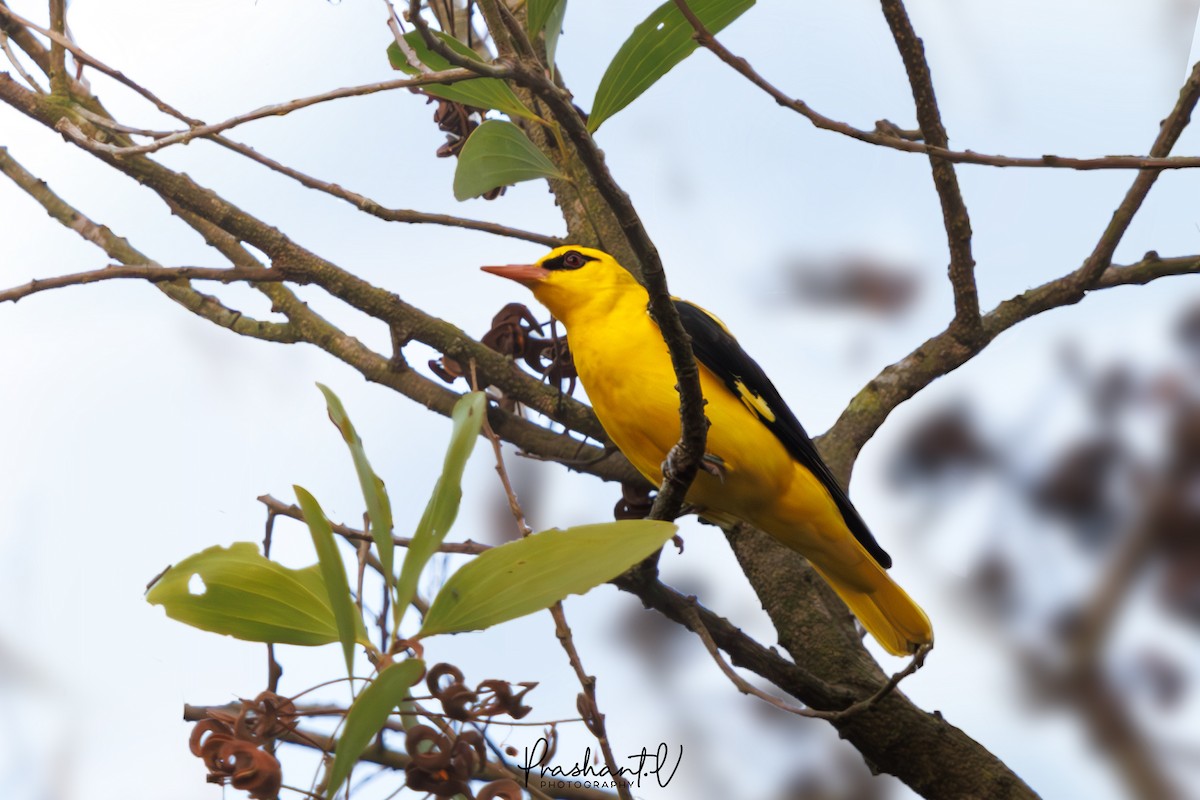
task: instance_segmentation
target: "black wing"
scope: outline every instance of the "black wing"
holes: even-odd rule
[[[698,360],[723,382],[774,434],[797,461],[813,473],[831,494],[847,525],[857,540],[884,569],[891,566],[891,558],[878,544],[847,495],[820,456],[812,441],[760,366],[747,354],[728,330],[715,318],[699,307],[682,300],[674,300],[675,305],[685,329],[691,337],[693,350]]]

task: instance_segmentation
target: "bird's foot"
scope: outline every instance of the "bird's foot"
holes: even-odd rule
[[[726,468],[724,460],[718,455],[710,453],[705,453],[700,463],[700,468],[709,474],[715,477],[723,483],[725,482],[726,472]]]

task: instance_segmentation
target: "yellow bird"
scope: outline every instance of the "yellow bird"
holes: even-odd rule
[[[699,472],[686,497],[708,518],[745,520],[806,557],[881,645],[893,655],[909,654],[934,640],[927,614],[884,572],[892,564],[816,450],[807,434],[763,371],[717,318],[692,303],[674,300],[700,366],[700,380],[710,424],[705,459],[709,468]],[[663,462],[680,434],[676,379],[661,332],[648,311],[649,293],[612,256],[593,248],[561,246],[531,265],[489,266],[482,269],[525,285],[565,326],[576,369],[605,431],[639,471],[655,484],[661,483]]]

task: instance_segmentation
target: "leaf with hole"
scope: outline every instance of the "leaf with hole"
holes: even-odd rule
[[[628,105],[674,67],[690,55],[699,46],[694,37],[695,31],[672,0],[668,0],[636,27],[610,63],[601,79],[588,120],[588,131],[595,132],[603,122]],[[755,0],[689,0],[688,5],[709,31],[716,34],[752,6]]]
[[[315,646],[339,641],[339,633],[320,566],[315,564],[303,569],[290,569],[262,556],[255,543],[239,542],[228,547],[214,546],[188,557],[166,570],[148,589],[145,599],[152,604],[161,605],[171,618],[200,629],[249,641]],[[367,638],[360,622],[355,631],[355,638],[366,644]]]
[[[415,594],[418,579],[427,562],[444,540],[456,518],[461,498],[461,482],[464,469],[478,439],[487,408],[486,396],[481,392],[472,392],[462,396],[455,405],[451,417],[453,423],[451,437],[444,460],[443,469],[406,553],[397,587],[397,602],[406,609]]]
[[[547,608],[571,594],[581,594],[616,577],[658,550],[678,530],[674,524],[655,520],[632,520],[548,530],[487,550],[460,568],[445,584],[430,607],[418,637],[483,629]]]
[[[461,201],[484,194],[498,187],[540,178],[562,178],[561,172],[526,136],[517,126],[508,122],[489,119],[472,132],[459,155],[453,186],[455,197]]]
[[[367,458],[361,437],[357,433],[337,395],[325,385],[318,383],[318,387],[325,396],[329,417],[339,430],[351,453],[356,472],[368,511],[369,531],[376,545],[388,584],[394,586],[394,543],[392,537],[393,518],[389,498],[384,483],[373,470]]]
[[[477,108],[498,110],[507,114],[535,120],[540,119],[525,106],[504,81],[494,78],[475,78],[448,84],[427,84],[420,89],[430,95]],[[411,31],[402,37],[413,57],[430,70],[438,72],[456,68],[444,56],[429,49],[419,31]],[[393,68],[415,77],[424,71],[412,64],[397,42],[393,42],[387,49],[388,58]],[[439,31],[432,31],[433,35],[453,51],[463,57],[482,62],[482,58],[470,48],[453,37]]]
[[[409,659],[386,666],[355,699],[347,714],[344,728],[337,742],[334,760],[329,773],[326,798],[334,798],[356,762],[385,724],[393,710],[407,699],[409,690],[425,673],[425,663],[419,659]]]

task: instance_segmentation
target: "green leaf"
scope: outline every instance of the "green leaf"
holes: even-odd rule
[[[314,646],[339,641],[339,632],[320,567],[316,564],[296,571],[261,556],[255,543],[241,542],[226,547],[214,546],[186,558],[163,573],[147,591],[146,598],[150,603],[163,606],[169,617],[197,628],[249,641]],[[359,624],[355,637],[365,643],[367,635]],[[190,586],[197,576],[203,585]]]
[[[495,188],[537,178],[562,177],[561,173],[547,157],[543,155],[518,127],[509,122],[487,120],[473,131],[459,154],[453,188],[456,199],[464,200],[481,195]]]
[[[567,0],[529,0],[527,8],[527,28],[530,38],[535,38],[545,28],[546,60],[553,76],[555,54],[558,40],[561,33],[566,8]]]
[[[424,92],[437,97],[478,108],[498,110],[507,114],[537,120],[537,115],[530,111],[503,81],[495,78],[477,78],[443,85],[431,84],[421,87]],[[447,59],[429,49],[419,31],[412,31],[402,37],[420,62],[431,70],[438,72],[456,68]],[[392,67],[412,76],[420,75],[422,70],[410,63],[398,44],[394,42],[386,49]],[[461,56],[482,62],[482,58],[470,48],[453,37],[439,31],[432,31],[433,35]]]
[[[401,608],[405,608],[413,601],[419,577],[426,564],[445,538],[456,517],[461,499],[461,480],[466,463],[473,450],[485,417],[487,405],[486,396],[481,392],[472,392],[462,396],[456,404],[451,415],[453,423],[451,438],[444,461],[443,469],[408,548],[397,587],[397,601]]]
[[[337,742],[334,761],[329,774],[326,797],[332,800],[349,775],[352,768],[372,740],[384,726],[393,709],[407,698],[409,689],[425,672],[425,663],[419,659],[409,659],[402,662],[393,663],[384,668],[358,696],[349,709],[341,736]]]
[[[296,495],[313,540],[339,639],[342,643],[348,674],[353,674],[353,651],[356,638],[356,629],[362,627],[361,618],[352,600],[343,561],[337,547],[331,525],[315,498],[302,487],[293,486]]]
[[[390,502],[384,483],[372,469],[365,453],[362,441],[351,422],[340,400],[333,391],[319,382],[318,387],[325,396],[329,417],[338,428],[350,450],[368,512],[369,530],[375,542],[388,584],[392,586],[395,582],[394,565],[394,543],[392,537],[393,520]]]
[[[695,50],[698,45],[694,38],[694,30],[672,0],[668,0],[638,25],[613,58],[600,82],[588,122],[588,131],[595,132],[603,122],[620,111]],[[753,0],[689,0],[689,6],[710,32],[718,32],[755,4]]]
[[[444,585],[426,615],[419,637],[482,629],[547,608],[571,594],[581,594],[616,577],[660,548],[676,531],[675,524],[653,520],[633,520],[573,527],[565,530],[551,529],[485,551],[457,571]]]

